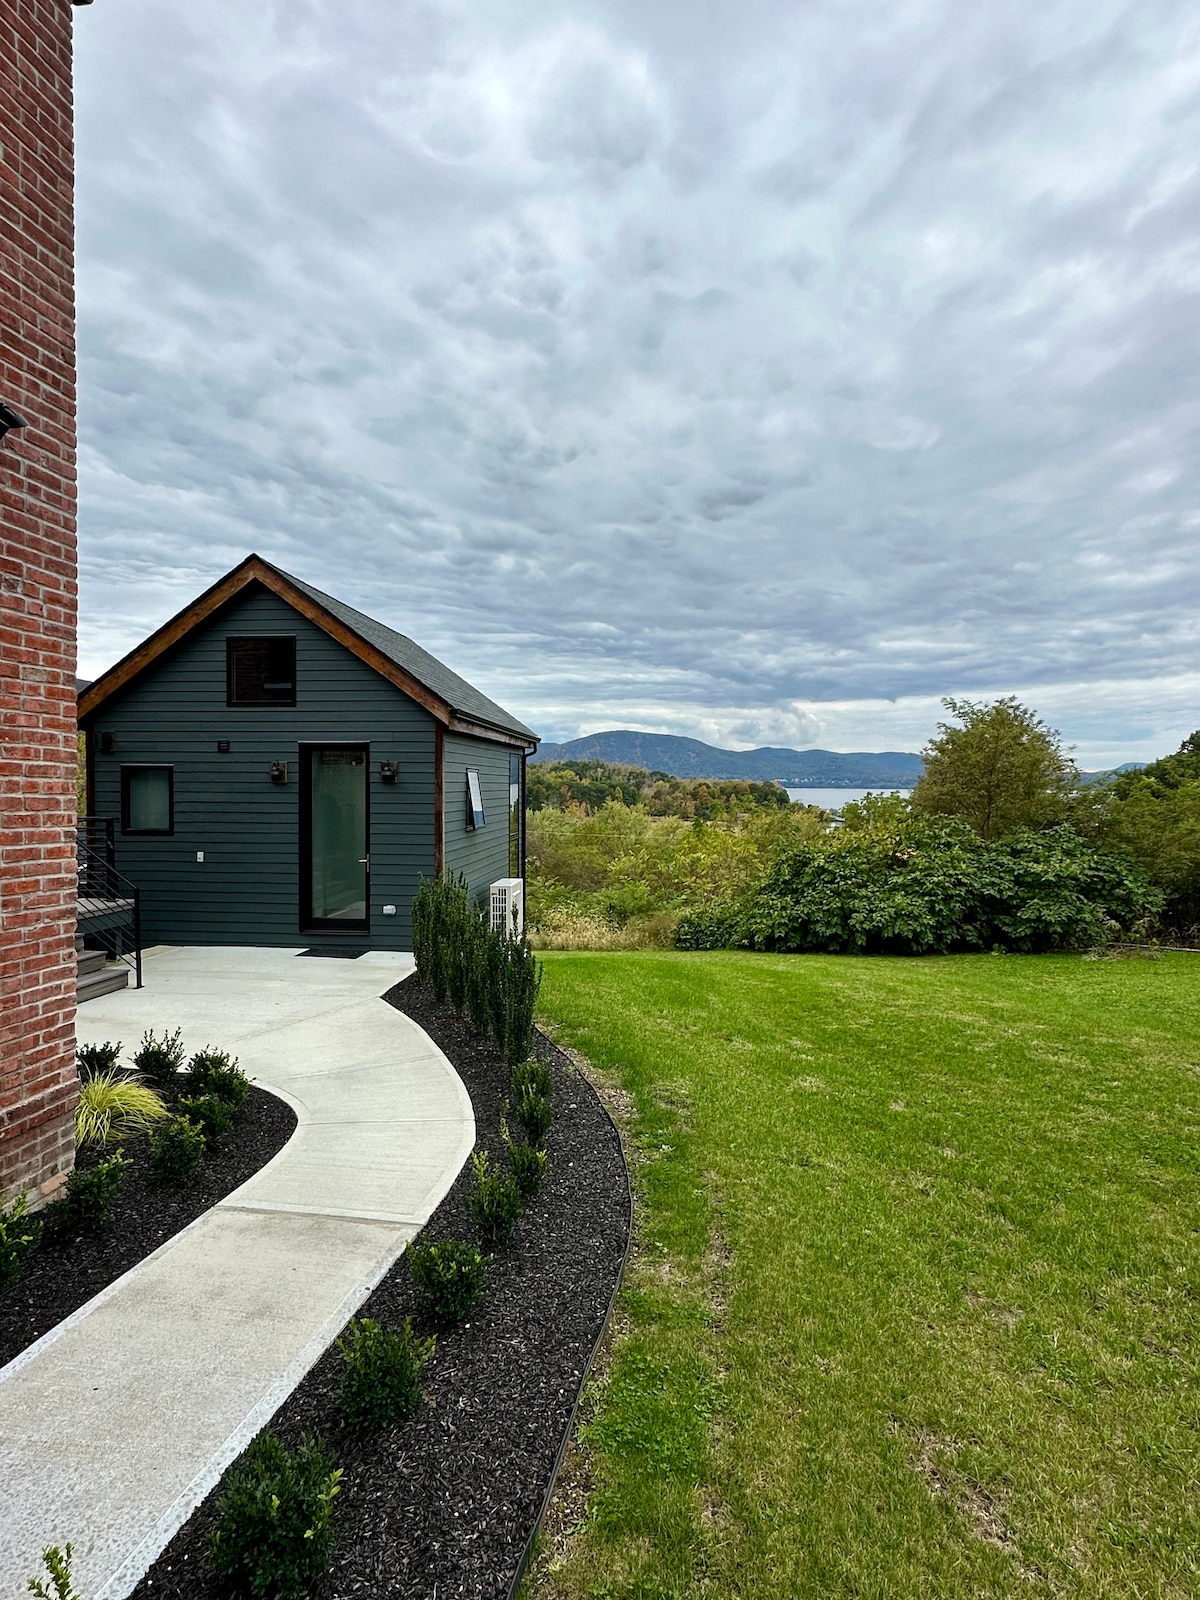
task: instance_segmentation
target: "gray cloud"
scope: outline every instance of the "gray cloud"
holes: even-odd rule
[[[552,738],[623,723],[743,743],[912,744],[933,729],[940,694],[1020,692],[1055,718],[1088,761],[1159,753],[1200,722],[1196,564],[1200,338],[1200,31],[1183,0],[1050,0],[1036,10],[919,0],[580,7],[379,6],[364,0],[166,7],[142,0],[77,12],[83,670],[99,670],[251,548],[410,632]]]

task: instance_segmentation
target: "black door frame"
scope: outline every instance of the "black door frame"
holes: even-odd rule
[[[300,933],[345,934],[358,938],[370,932],[371,892],[371,775],[370,744],[365,740],[336,740],[305,741],[299,744],[301,793],[300,800],[300,834],[299,885]],[[314,753],[327,749],[361,750],[364,754],[364,781],[366,852],[365,897],[366,918],[361,921],[342,919],[315,919],[312,913],[312,767]]]

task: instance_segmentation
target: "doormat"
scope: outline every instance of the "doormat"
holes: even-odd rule
[[[340,946],[314,947],[300,951],[299,956],[312,957],[320,957],[346,959],[356,959],[366,954],[370,947],[366,946]]]

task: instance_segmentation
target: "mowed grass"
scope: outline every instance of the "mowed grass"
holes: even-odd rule
[[[827,1597],[1089,1596],[1192,1597],[1200,1593],[1200,1389],[1196,1364],[1200,1326],[1200,956],[1172,955],[1155,962],[987,956],[917,960],[666,953],[547,955],[541,1007],[550,1025],[629,1091],[639,1163],[638,1250],[622,1297],[615,1355],[583,1409],[588,1508],[562,1552],[543,1554],[530,1589],[537,1595]]]

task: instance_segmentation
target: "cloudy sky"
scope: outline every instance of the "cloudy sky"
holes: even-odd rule
[[[414,636],[553,740],[617,725],[688,734],[720,743],[915,749],[934,728],[940,695],[1018,693],[1060,728],[1086,766],[1161,754],[1200,724],[1200,490],[1200,20],[1193,0],[607,0],[503,0],[106,0],[77,13],[82,615],[81,672],[93,676],[252,549]]]

